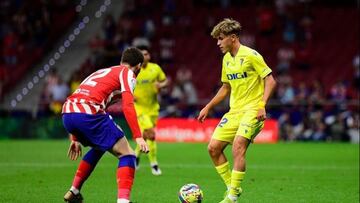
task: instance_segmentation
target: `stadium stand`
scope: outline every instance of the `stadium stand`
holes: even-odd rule
[[[269,113],[271,117],[278,119],[284,129],[282,137],[286,140],[301,139],[312,139],[315,132],[319,129],[324,134],[329,131],[337,116],[351,123],[358,118],[359,104],[358,68],[359,40],[359,25],[355,23],[350,28],[348,23],[360,18],[355,2],[321,1],[256,1],[250,0],[238,2],[226,1],[145,1],[125,1],[124,7],[110,11],[102,19],[102,28],[99,32],[93,33],[88,43],[89,56],[82,65],[73,69],[73,76],[65,78],[73,88],[87,75],[96,69],[118,64],[120,54],[126,47],[136,43],[146,43],[151,44],[152,59],[160,64],[173,81],[172,86],[162,92],[162,116],[177,116],[194,117],[199,107],[211,97],[218,87],[221,63],[221,55],[214,39],[210,35],[211,28],[221,19],[229,17],[239,20],[243,27],[242,43],[256,49],[263,55],[279,82],[274,98],[270,103]],[[187,106],[187,102],[173,96],[174,89],[179,85],[177,75],[179,70],[190,70],[192,79],[186,82],[190,84],[198,104]],[[289,122],[292,128],[302,126],[299,134],[287,135],[286,129]],[[225,108],[220,107],[213,112],[214,117],[221,115]],[[308,137],[304,136],[306,130],[310,130]],[[328,139],[319,135],[317,139]],[[184,113],[188,109],[194,110]],[[351,124],[343,124],[347,127]],[[339,139],[350,139],[343,137]]]
[[[54,43],[67,29],[76,18],[76,13],[72,1],[52,1],[48,2],[40,1],[6,1],[1,2],[1,14],[0,18],[2,22],[1,37],[1,46],[0,75],[2,91],[3,95],[12,88],[31,68],[35,64],[43,57],[45,52],[52,48]]]

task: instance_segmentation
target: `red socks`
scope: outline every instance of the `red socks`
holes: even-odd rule
[[[74,187],[79,190],[80,190],[83,184],[90,175],[93,170],[100,159],[104,153],[103,151],[95,150],[96,149],[93,149],[89,150],[80,162],[73,181],[72,187]]]
[[[118,199],[128,199],[130,198],[130,194],[134,179],[135,169],[135,165],[136,157],[133,155],[127,155],[120,158],[118,167],[117,172],[118,195]]]

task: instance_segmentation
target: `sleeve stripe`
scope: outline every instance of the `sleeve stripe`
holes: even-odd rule
[[[123,75],[124,67],[120,72],[119,77],[121,89],[121,92],[125,91],[124,90],[124,83],[122,75]]]
[[[121,92],[125,91],[129,91],[131,92],[129,85],[129,72],[127,68],[123,68],[120,74],[120,80],[121,88]]]

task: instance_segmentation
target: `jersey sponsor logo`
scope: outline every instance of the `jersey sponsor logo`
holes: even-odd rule
[[[138,82],[136,83],[141,84],[147,84],[151,82],[150,80],[146,79],[144,80],[138,80]]]
[[[227,76],[228,80],[232,80],[239,79],[247,78],[247,72],[242,72],[244,73],[237,73],[227,74]]]
[[[74,94],[82,94],[88,96],[90,95],[90,90],[78,88],[78,89],[74,91]]]

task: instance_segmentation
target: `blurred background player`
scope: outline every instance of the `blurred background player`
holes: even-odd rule
[[[118,196],[117,203],[128,203],[130,198],[130,194],[134,178],[136,157],[125,136],[121,128],[116,125],[109,114],[105,112],[106,108],[115,100],[121,96],[124,115],[132,132],[133,137],[142,152],[148,152],[148,147],[142,136],[136,117],[136,113],[133,101],[133,92],[136,82],[136,73],[138,72],[143,61],[143,56],[139,49],[133,48],[127,48],[123,53],[120,65],[98,70],[85,79],[78,88],[66,101],[63,106],[63,122],[66,129],[72,136],[72,140],[69,148],[68,155],[71,160],[76,160],[81,154],[81,148],[80,143],[85,146],[90,146],[91,148],[83,158],[78,167],[71,187],[64,197],[65,202],[82,202],[83,198],[80,193],[82,185],[91,174],[97,163],[106,151],[110,152],[119,159],[117,174]]]
[[[222,72],[221,77],[222,85],[217,93],[207,105],[203,108],[199,114],[198,119],[203,122],[211,109],[222,101],[230,94],[230,111],[224,115],[215,130],[208,146],[208,151],[217,171],[222,178],[228,189],[225,198],[221,203],[235,203],[242,192],[240,185],[245,175],[245,156],[248,147],[258,133],[262,130],[266,116],[265,106],[276,84],[272,75],[272,71],[266,64],[262,56],[254,50],[241,44],[239,39],[241,27],[239,22],[227,18],[216,25],[211,32],[211,36],[217,40],[217,44],[224,55],[222,65]],[[224,153],[224,149],[230,144],[232,144],[232,152],[234,163],[233,170],[230,172],[230,165]]]
[[[144,45],[145,46],[138,46],[138,50],[139,48],[143,54],[144,58],[144,62],[141,67],[140,71],[137,77],[137,84],[134,92],[135,102],[135,108],[138,116],[138,120],[140,127],[143,132],[143,136],[147,143],[149,147],[149,151],[148,155],[149,161],[151,166],[152,174],[157,175],[161,175],[161,171],[158,164],[157,157],[157,145],[155,139],[155,131],[154,129],[156,125],[159,113],[160,106],[158,102],[158,93],[160,89],[165,87],[169,84],[165,74],[159,65],[154,63],[150,63],[151,56],[149,51],[149,47]],[[137,167],[139,166],[140,156],[141,155],[139,146],[137,146],[135,151],[136,155],[136,159]]]

